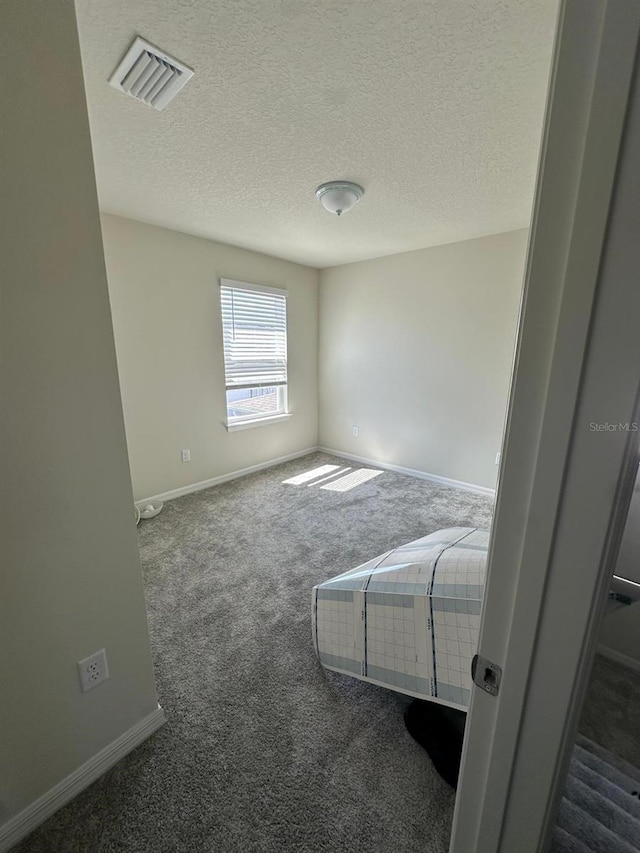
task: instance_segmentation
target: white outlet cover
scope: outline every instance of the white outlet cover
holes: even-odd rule
[[[78,662],[78,667],[81,686],[84,693],[90,690],[108,678],[109,674],[107,659],[105,649],[101,649],[90,656]]]

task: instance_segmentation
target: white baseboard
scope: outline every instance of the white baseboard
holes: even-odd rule
[[[148,502],[159,501],[167,501],[245,476],[309,454],[318,451],[317,445],[312,447],[270,460],[209,479],[191,484],[135,501],[137,508],[143,508]]]
[[[73,798],[95,781],[122,758],[145,740],[166,722],[163,709],[159,706],[153,712],[103,749],[9,821],[0,827],[0,853],[4,853]]]
[[[320,446],[318,450],[330,455],[340,457],[363,464],[373,466],[418,478],[428,480],[437,484],[491,497],[495,497],[496,490],[491,488],[452,479],[414,469],[407,468],[389,463],[385,463],[372,459]]]
[[[640,661],[608,647],[600,644],[597,647],[597,652],[603,656],[623,665],[632,670],[640,673]]]
[[[414,477],[431,481],[437,484],[491,497],[495,497],[495,489],[448,478],[417,470],[379,461],[324,447],[312,446],[312,447],[212,478],[191,484],[135,501],[137,508],[143,508],[148,502],[159,501],[168,501],[182,496],[200,491],[280,464],[319,451],[333,456],[340,457],[363,464],[388,470]]]

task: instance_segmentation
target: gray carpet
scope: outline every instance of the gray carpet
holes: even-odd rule
[[[617,757],[624,754],[631,762],[640,764],[640,678],[629,669],[599,655],[595,661],[580,724],[582,735],[578,737],[558,814],[557,824],[553,834],[550,853],[631,853],[640,849],[640,770]]]
[[[438,529],[454,525],[489,526],[491,500],[387,472],[345,493],[331,492],[312,485],[285,485],[281,481],[323,464],[337,464],[335,458],[316,454],[167,504],[159,516],[140,525],[139,534],[159,697],[169,723],[17,847],[14,853],[107,853],[137,851],[320,853],[411,851],[446,853],[455,796],[434,771],[427,754],[407,735],[401,718],[407,700],[397,694],[345,677],[324,673],[314,658],[310,627],[311,585],[396,546]],[[604,684],[589,700],[621,708],[630,689],[623,678],[607,679],[609,661],[602,669]],[[586,734],[595,738],[594,725],[586,708]],[[623,726],[632,721],[616,711],[613,718]],[[598,741],[615,750],[599,731]]]
[[[583,736],[579,736],[576,744],[558,813],[557,825],[553,834],[550,853],[632,853],[640,849],[640,802],[637,795],[640,790],[640,771]]]
[[[622,756],[632,765],[640,768],[640,675],[634,673],[624,666],[607,658],[596,656],[587,697],[583,709],[580,724],[580,730],[584,735],[618,756]],[[640,604],[636,604],[637,616],[640,620]]]
[[[455,525],[489,526],[493,504],[486,498],[388,472],[347,492],[332,492],[315,486],[282,484],[282,480],[324,464],[336,464],[335,458],[316,454],[166,504],[160,516],[140,524],[139,535],[159,696],[169,722],[161,730],[17,847],[21,853],[74,853],[78,851],[174,851],[230,853],[240,851],[423,852],[447,851],[454,795],[434,771],[426,753],[407,735],[402,718],[405,700],[397,694],[341,676],[325,674],[316,661],[310,636],[311,585],[387,550],[438,529]]]

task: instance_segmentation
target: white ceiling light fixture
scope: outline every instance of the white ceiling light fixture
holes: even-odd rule
[[[322,184],[316,189],[315,194],[316,197],[327,211],[338,216],[349,210],[362,198],[364,191],[362,187],[350,181],[331,181]]]

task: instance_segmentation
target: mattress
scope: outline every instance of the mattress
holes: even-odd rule
[[[477,650],[481,608],[484,589],[489,532],[475,528],[458,527],[441,530],[388,552],[314,587],[312,594],[313,641],[318,658],[324,667],[413,696],[465,710],[468,706],[471,686],[471,661]]]

